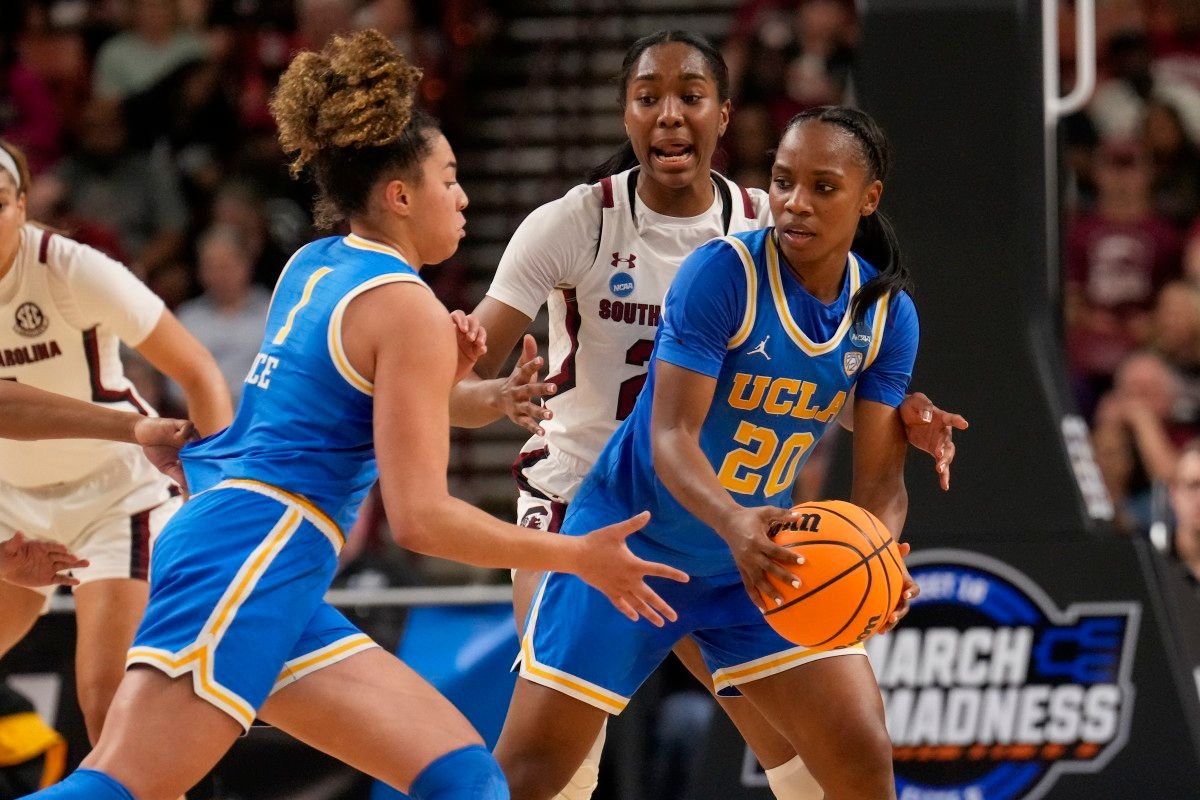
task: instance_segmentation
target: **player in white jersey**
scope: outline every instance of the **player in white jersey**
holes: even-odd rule
[[[163,472],[182,484],[183,475],[177,452],[183,445],[195,438],[194,426],[188,421],[149,417],[134,413],[114,410],[11,382],[0,382],[0,438],[28,440],[87,438],[130,443],[140,445],[148,459]],[[76,556],[60,543],[27,538],[19,532],[0,546],[0,581],[31,588],[53,585],[75,586],[80,582],[70,571],[89,566],[89,562]]]
[[[23,155],[12,145],[0,141],[0,378],[109,408],[154,416],[123,373],[118,348],[123,341],[186,389],[190,416],[203,435],[227,425],[232,416],[227,388],[212,357],[141,282],[122,265],[92,249],[26,220],[29,173]],[[76,688],[91,740],[96,741],[112,696],[124,670],[124,656],[145,606],[150,543],[180,502],[170,481],[153,468],[135,444],[91,439],[20,441],[0,439],[0,543],[11,539],[18,530],[31,538],[60,542],[91,563],[74,571],[77,624]],[[53,587],[36,590],[0,582],[0,657],[30,630]]]
[[[513,467],[519,487],[518,518],[521,524],[555,532],[585,474],[616,427],[630,412],[643,385],[666,290],[686,255],[713,237],[765,227],[771,222],[766,192],[740,187],[711,170],[712,157],[730,115],[726,69],[719,53],[702,37],[678,31],[654,34],[637,41],[626,55],[619,81],[629,141],[620,153],[563,197],[536,210],[521,224],[505,251],[488,294],[473,313],[488,331],[489,352],[477,364],[478,375],[493,377],[544,302],[549,304],[551,362],[559,369],[543,384],[534,375],[542,362],[531,337],[526,336],[521,360],[510,378],[459,384],[454,400],[455,423],[469,426],[484,424],[502,412],[534,432]],[[741,698],[717,698],[765,767],[771,788],[779,800],[819,799],[821,792],[788,742]],[[966,427],[963,418],[937,410],[923,395],[916,395],[903,411],[911,442],[935,455],[944,486],[948,486],[952,427]],[[594,791],[603,733],[561,799],[584,800]],[[514,577],[517,619],[523,621],[540,576],[519,573]],[[689,638],[675,652],[705,684],[711,681],[694,643]],[[543,408],[531,402],[539,395],[552,395]]]

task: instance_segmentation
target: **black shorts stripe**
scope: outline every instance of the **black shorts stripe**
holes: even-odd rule
[[[148,509],[130,516],[131,541],[130,554],[130,577],[139,580],[147,580],[149,573],[150,541],[151,537],[151,523],[150,516],[153,509]]]

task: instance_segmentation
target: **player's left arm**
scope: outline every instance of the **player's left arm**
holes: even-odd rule
[[[890,301],[888,314],[877,356],[858,378],[854,406],[853,478],[851,500],[876,515],[896,539],[900,538],[908,510],[908,500],[903,471],[908,442],[901,410],[913,369],[919,341],[919,328],[915,307],[907,294],[901,293]],[[907,612],[909,601],[919,590],[906,572],[900,602],[883,630],[891,629]],[[909,545],[901,544],[901,555],[907,555]]]
[[[148,336],[134,348],[157,369],[175,381],[182,389],[187,401],[189,416],[202,436],[207,436],[228,426],[232,420],[232,408],[230,392],[212,355],[178,320],[169,310],[164,309],[157,323]]]
[[[895,539],[899,540],[908,511],[908,496],[904,481],[903,467],[908,445],[899,409],[874,400],[856,399],[854,406],[853,480],[850,501],[868,510],[882,521]],[[905,579],[899,604],[882,630],[891,630],[907,612],[910,600],[920,591],[905,569]],[[900,544],[901,554],[907,556],[909,544]]]

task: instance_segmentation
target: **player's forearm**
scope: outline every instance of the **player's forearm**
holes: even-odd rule
[[[4,380],[0,385],[0,436],[21,440],[87,438],[126,442],[134,442],[134,428],[141,415],[102,408],[92,404]]]
[[[875,480],[855,479],[851,494],[851,502],[869,511],[882,521],[897,541],[900,539],[908,509],[908,496],[902,473],[898,471],[897,475]]]
[[[496,402],[498,384],[502,381],[498,379],[484,380],[477,373],[473,372],[453,386],[450,399],[450,421],[453,426],[463,428],[479,428],[500,418],[502,414]]]
[[[189,419],[193,422],[201,436],[207,436],[223,429],[231,423],[233,414],[230,394],[223,377],[214,362],[198,365],[195,371],[181,380],[177,379],[186,398]]]
[[[555,535],[502,522],[489,514],[449,495],[415,500],[409,496],[398,502],[388,500],[389,492],[384,486],[385,507],[398,544],[412,551],[485,568],[512,568],[577,573],[582,542],[579,537]],[[402,496],[393,491],[391,496]]]
[[[683,429],[670,429],[665,431],[656,431],[653,436],[653,460],[657,474],[676,500],[701,521],[720,534],[727,516],[742,509],[719,480],[712,466],[700,447],[697,436]]]

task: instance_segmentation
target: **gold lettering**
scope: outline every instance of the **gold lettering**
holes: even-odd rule
[[[751,411],[759,407],[771,379],[766,376],[754,376],[751,395],[746,397],[746,391],[752,376],[744,373],[737,373],[728,400],[730,406],[742,410]]]
[[[843,391],[839,391],[827,407],[816,415],[816,419],[820,422],[827,423],[831,420],[836,418],[842,407],[846,398],[846,393]]]
[[[791,411],[794,403],[790,398],[781,403],[780,396],[785,392],[793,395],[800,389],[803,382],[797,379],[785,378],[779,378],[774,381],[764,403],[763,408],[767,413],[780,415],[784,415]]]
[[[791,416],[801,419],[811,419],[817,414],[817,409],[810,407],[813,394],[817,388],[816,384],[809,382],[802,382],[800,389],[800,396],[796,401],[794,407],[791,412]]]

